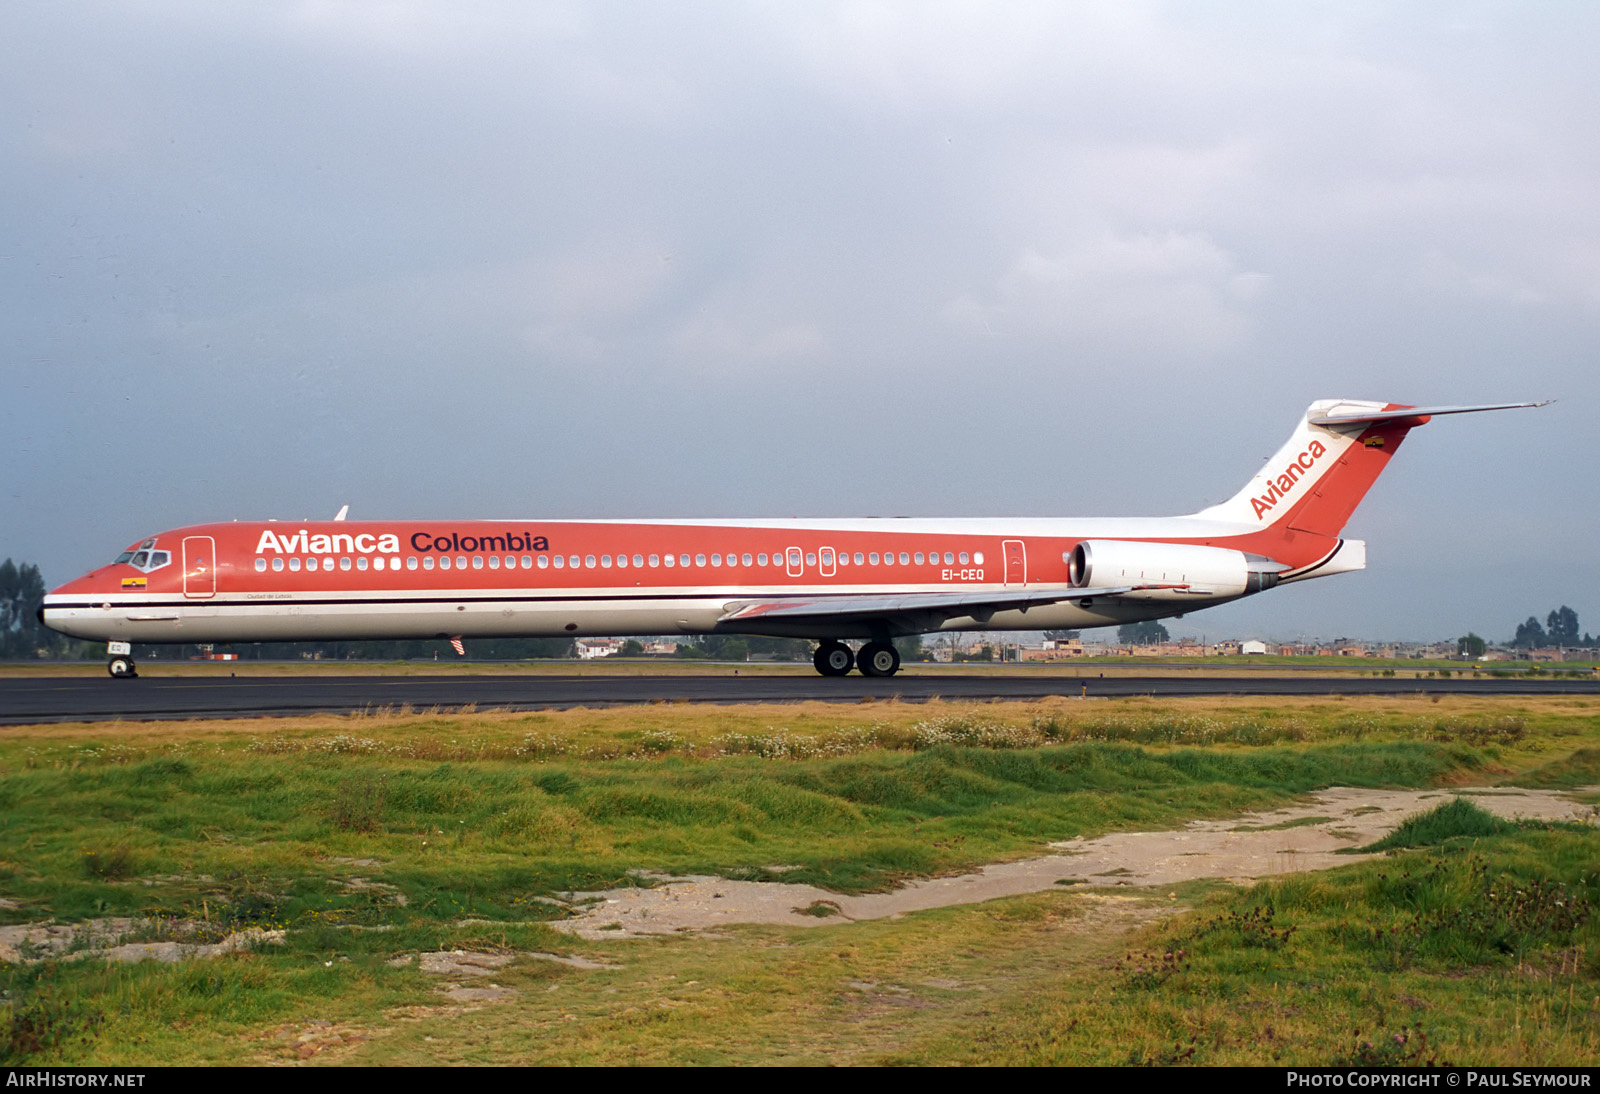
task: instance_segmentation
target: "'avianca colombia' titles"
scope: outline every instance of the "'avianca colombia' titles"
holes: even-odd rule
[[[935,631],[1079,629],[1171,616],[1230,601],[1280,584],[1364,567],[1364,543],[1339,537],[1345,523],[1409,431],[1435,415],[1539,404],[1427,408],[1328,399],[1311,405],[1282,449],[1232,499],[1184,517],[1106,518],[760,520],[225,523],[180,528],[145,539],[102,567],[49,593],[40,612],[45,624],[71,635],[113,643],[112,675],[132,675],[126,643],[563,635],[761,634],[821,639],[816,666],[825,674],[891,675],[899,666],[891,638]],[[858,653],[844,639],[866,640]]]

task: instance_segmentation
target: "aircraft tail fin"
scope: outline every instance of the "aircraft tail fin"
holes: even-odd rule
[[[1424,407],[1345,400],[1323,400],[1312,403],[1287,442],[1233,498],[1195,514],[1205,519],[1336,537],[1410,430],[1438,415],[1546,405],[1541,403]]]

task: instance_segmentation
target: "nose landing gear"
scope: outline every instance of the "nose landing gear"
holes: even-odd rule
[[[107,666],[110,676],[117,679],[130,679],[138,676],[136,664],[131,654],[131,644],[124,642],[110,642],[108,646],[109,659]]]

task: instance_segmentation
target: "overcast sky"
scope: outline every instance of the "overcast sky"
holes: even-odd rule
[[[1519,620],[1570,603],[1586,630],[1600,630],[1600,462],[1595,448],[1600,320],[1600,6],[1589,3],[683,3],[70,3],[9,0],[0,11],[0,461],[0,555],[35,561],[58,584],[161,528],[219,519],[327,517],[349,502],[353,518],[922,515],[1156,515],[1191,512],[1237,491],[1317,397],[1433,404],[1559,398],[1546,409],[1443,419],[1414,434],[1346,531],[1369,541],[1369,568],[1189,617],[1173,631],[1216,636],[1509,637]]]

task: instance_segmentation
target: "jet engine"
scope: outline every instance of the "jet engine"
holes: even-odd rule
[[[1123,595],[1124,599],[1181,600],[1197,597],[1239,597],[1274,587],[1287,566],[1262,556],[1220,547],[1156,542],[1101,540],[1080,542],[1074,547],[1069,562],[1069,578],[1076,588],[1135,586],[1134,591]]]

